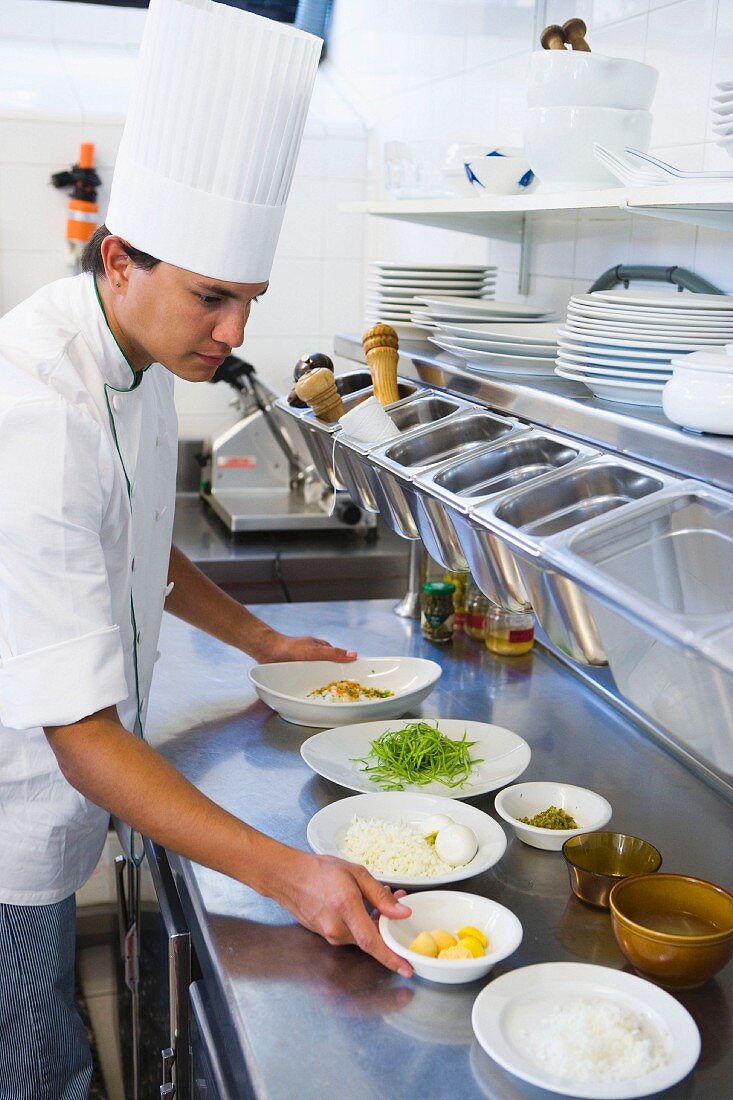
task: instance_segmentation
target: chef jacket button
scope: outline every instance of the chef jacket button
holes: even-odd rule
[[[144,710],[147,702],[147,697],[143,697],[140,702],[140,707],[141,711]]]
[[[166,512],[167,510],[167,506],[163,506],[163,507],[156,510],[155,515],[155,521],[159,521]]]
[[[140,644],[142,639],[142,634],[141,630],[138,630],[137,633],[136,639],[138,644]]]
[[[154,664],[156,662],[160,659],[161,655],[161,651],[157,650],[155,656],[154,660]]]
[[[120,395],[116,395],[112,398],[112,402],[113,408],[117,411],[121,410],[122,405],[122,399]]]
[[[164,598],[167,598],[173,590],[175,582],[171,582],[165,586],[164,591]]]
[[[136,488],[136,482],[134,479],[130,484],[130,494],[131,498],[135,496]]]
[[[136,565],[136,561],[135,557],[132,558],[131,567],[131,571],[134,572],[135,570]]]

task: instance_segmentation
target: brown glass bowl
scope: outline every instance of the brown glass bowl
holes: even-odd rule
[[[639,974],[667,987],[678,989],[692,988],[701,984],[720,970],[733,956],[733,894],[715,884],[693,877],[667,873],[641,875],[625,879],[615,885],[610,893],[610,906],[613,931],[621,951]]]
[[[629,835],[613,832],[591,832],[577,835],[568,839],[562,848],[573,892],[582,901],[601,908],[609,908],[609,895],[612,887],[622,879],[631,876],[657,871],[663,860],[658,850],[648,842]]]

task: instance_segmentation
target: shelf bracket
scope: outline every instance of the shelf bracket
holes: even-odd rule
[[[532,234],[532,222],[524,212],[521,216],[519,269],[518,280],[518,293],[523,296],[528,296],[530,285],[530,269]]]

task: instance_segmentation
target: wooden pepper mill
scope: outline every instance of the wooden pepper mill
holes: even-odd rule
[[[397,334],[393,327],[379,322],[364,333],[362,343],[374,385],[374,394],[383,406],[400,400],[397,382],[397,367],[399,355],[398,349],[399,343]]]
[[[336,423],[345,411],[341,397],[336,387],[333,372],[323,366],[302,375],[296,383],[294,388],[297,396],[308,404],[318,418],[330,423]]]

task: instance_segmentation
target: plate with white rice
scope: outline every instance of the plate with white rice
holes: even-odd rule
[[[500,860],[506,848],[506,836],[501,826],[487,814],[470,805],[438,796],[392,792],[348,797],[324,807],[311,818],[307,830],[308,842],[315,853],[333,855],[365,866],[376,879],[392,886],[424,886],[437,887],[470,878],[487,870]],[[443,862],[423,834],[424,825],[438,815],[443,815],[456,824],[467,826],[476,836],[478,851],[464,865],[452,866]]]
[[[522,967],[493,980],[477,997],[472,1014],[473,1032],[484,1051],[501,1067],[526,1082],[564,1096],[601,1100],[627,1100],[651,1095],[676,1084],[694,1068],[700,1054],[700,1035],[692,1016],[673,996],[646,980],[624,972],[600,966],[575,963],[548,963]]]

